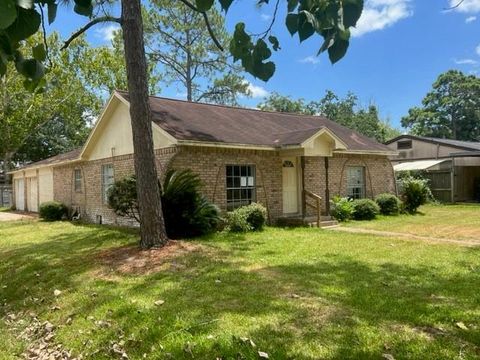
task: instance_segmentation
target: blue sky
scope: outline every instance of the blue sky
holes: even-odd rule
[[[254,98],[242,100],[245,106],[254,106],[272,91],[309,100],[320,99],[328,88],[342,96],[351,91],[358,95],[363,105],[374,103],[380,108],[382,117],[390,119],[393,126],[400,127],[400,120],[410,107],[420,104],[421,100],[439,74],[449,69],[458,69],[478,76],[480,69],[480,0],[466,0],[455,10],[443,11],[461,0],[366,0],[365,9],[355,31],[346,57],[332,67],[325,53],[317,58],[316,53],[321,44],[321,38],[313,37],[300,45],[297,37],[291,37],[284,25],[286,2],[281,1],[278,17],[272,32],[279,38],[281,49],[272,56],[277,66],[276,75],[266,83],[247,76]],[[231,30],[238,21],[246,22],[248,31],[257,32],[268,27],[273,11],[273,4],[258,8],[255,0],[236,0],[227,15],[227,27]],[[67,9],[61,9],[62,14],[48,31],[57,30],[65,37],[87,21]],[[95,45],[108,44],[114,25],[102,25],[90,30],[87,38]],[[160,95],[181,98],[183,90],[175,88],[163,88]]]

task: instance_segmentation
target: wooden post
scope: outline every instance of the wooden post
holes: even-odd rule
[[[450,181],[451,193],[451,202],[454,203],[455,203],[455,159],[456,158],[452,157],[451,162],[451,171],[450,175],[451,177]]]
[[[301,170],[302,194],[301,198],[302,206],[302,216],[303,220],[305,219],[306,215],[306,207],[305,188],[305,157],[303,156],[300,157],[301,163]]]
[[[330,215],[330,206],[329,187],[329,161],[328,157],[326,157],[324,158],[325,164],[325,188],[326,186],[325,193],[326,211],[326,215]]]

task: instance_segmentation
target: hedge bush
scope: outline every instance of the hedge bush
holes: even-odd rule
[[[330,209],[330,213],[336,220],[341,221],[346,221],[352,218],[353,212],[354,210],[353,201],[347,197],[334,196],[330,203],[331,205]]]
[[[167,235],[172,239],[193,237],[203,235],[216,230],[220,221],[219,212],[218,208],[206,200],[200,193],[201,182],[198,176],[190,170],[180,170],[182,171],[169,170],[166,174],[163,185],[162,200],[162,207]],[[108,198],[109,205],[119,216],[125,216],[139,221],[136,183],[136,179],[133,175],[118,181],[109,189]]]
[[[380,213],[384,215],[396,215],[400,212],[402,207],[402,203],[400,199],[394,195],[389,193],[385,193],[383,194],[379,194],[375,199],[375,201],[378,205],[380,209]]]
[[[252,204],[235,209],[234,211],[228,212],[226,217],[227,227],[226,226],[227,231],[235,232],[239,232],[256,231],[262,230],[266,222],[267,216],[267,211],[265,207],[260,204],[256,203],[252,203]]]
[[[370,199],[358,199],[353,201],[354,210],[352,215],[355,220],[373,220],[380,211],[380,209],[376,202]]]
[[[67,215],[68,210],[66,206],[59,202],[53,201],[45,202],[40,205],[39,210],[39,217],[47,221],[57,221],[62,220],[63,217]]]
[[[424,179],[416,179],[412,177],[404,178],[402,182],[403,193],[402,197],[404,205],[405,210],[410,213],[416,213],[419,207],[424,204],[431,199],[433,200],[433,196],[428,185],[428,180]]]

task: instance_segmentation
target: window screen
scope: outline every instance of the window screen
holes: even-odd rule
[[[108,189],[113,185],[114,181],[114,169],[113,164],[105,164],[107,165],[102,165],[101,172],[102,170],[102,198],[104,203],[107,203],[108,199]]]
[[[356,199],[365,198],[365,172],[364,167],[360,166],[353,166],[347,168],[347,194],[349,198]]]
[[[74,172],[74,188],[76,192],[80,192],[82,187],[82,174],[80,169],[75,169]]]
[[[397,148],[398,150],[407,149],[411,149],[412,147],[412,140],[404,140],[402,141],[398,141],[397,144]]]
[[[226,172],[227,210],[231,210],[251,203],[255,201],[255,186],[256,182],[255,169],[255,165],[226,165]]]

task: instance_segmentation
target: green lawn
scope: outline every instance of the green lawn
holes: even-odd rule
[[[421,207],[418,214],[414,215],[384,216],[379,216],[375,221],[351,221],[344,224],[344,226],[384,231],[398,232],[423,236],[454,239],[478,240],[480,244],[480,204],[466,204],[464,205],[426,205]]]
[[[9,359],[20,353],[25,344],[16,338],[19,332],[6,325],[6,314],[13,314],[26,327],[35,313],[42,322],[48,320],[57,327],[54,340],[88,359],[120,358],[111,351],[116,342],[133,359],[189,359],[258,359],[260,351],[266,352],[270,359],[381,359],[383,354],[390,354],[396,359],[474,359],[480,357],[480,248],[402,240],[305,228],[287,230],[270,228],[260,233],[244,235],[218,235],[170,247],[166,251],[137,253],[131,246],[138,240],[135,232],[104,227],[30,221],[0,223],[0,313],[0,359]],[[164,300],[163,305],[155,305],[156,300]],[[63,291],[57,298],[54,289]],[[460,321],[467,329],[457,326]]]

